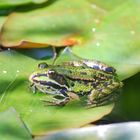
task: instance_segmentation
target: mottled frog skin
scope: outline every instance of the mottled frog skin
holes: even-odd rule
[[[122,87],[123,83],[118,80],[117,76],[116,71],[114,68],[107,65],[106,64],[99,61],[93,60],[82,60],[80,61],[70,61],[57,65],[49,65],[45,63],[40,63],[37,70],[30,75],[29,80],[31,82],[31,86],[34,93],[37,90],[41,91],[42,93],[51,94],[55,97],[61,96],[60,97],[62,98],[55,98],[51,101],[46,101],[48,102],[52,105],[64,105],[68,103],[71,99],[72,95],[74,94],[80,98],[81,96],[85,96],[86,98],[86,104],[89,106],[94,106],[103,105],[110,101],[114,99],[115,92]]]

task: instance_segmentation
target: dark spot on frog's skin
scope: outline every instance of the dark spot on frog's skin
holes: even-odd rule
[[[61,89],[60,92],[62,94],[66,97],[68,97],[67,93],[66,95],[67,89]]]
[[[47,82],[45,81],[40,81],[38,82],[42,85],[47,85]]]
[[[83,66],[80,67],[81,69],[85,69],[85,67]]]
[[[104,71],[111,73],[115,73],[116,70],[112,67],[108,67],[104,69],[106,70]]]
[[[92,85],[94,88],[98,85],[97,82],[92,82]]]
[[[101,69],[98,67],[100,66],[94,65],[93,65],[92,69],[93,68],[97,70]]]
[[[100,83],[97,79],[95,82],[96,86],[100,84]]]
[[[104,74],[100,73],[100,77],[104,77]]]
[[[69,70],[69,73],[71,73],[73,72]]]
[[[81,75],[87,75],[87,73],[85,72],[80,72]]]
[[[88,85],[89,83],[89,81],[84,81],[84,85]]]
[[[51,87],[53,87],[55,89],[59,89],[67,91],[67,89],[66,88],[55,83],[43,81],[40,81],[40,84],[45,85]]]
[[[106,87],[108,86],[108,82],[104,82],[106,83],[102,84]]]
[[[47,88],[48,89],[50,89],[49,85]]]
[[[95,73],[94,75],[93,73],[92,78],[95,79],[97,78]]]
[[[71,84],[72,88],[74,85],[74,83],[72,81]]]
[[[84,95],[84,92],[83,91],[79,91],[78,94],[80,95]]]
[[[80,80],[76,82],[80,83],[78,84],[82,84],[84,82]]]

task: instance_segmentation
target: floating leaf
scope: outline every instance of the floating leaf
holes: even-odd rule
[[[104,13],[103,12],[99,10],[99,11],[94,10],[91,6],[90,3],[84,0],[72,0],[74,1],[66,0],[62,0],[60,1],[56,1],[51,4],[48,6],[32,10],[27,12],[21,13],[15,13],[10,15],[8,19],[5,23],[2,29],[1,36],[1,41],[3,46],[8,47],[25,47],[29,48],[38,47],[46,47],[47,45],[58,46],[63,46],[72,45],[84,42],[89,38],[92,33],[90,28],[95,24],[91,21],[97,17],[99,18],[103,17]]]
[[[3,139],[10,140],[20,140],[18,139],[23,140],[31,140],[32,138],[32,137],[29,131],[23,122],[20,118],[19,116],[13,108],[12,108],[8,109],[8,110],[4,112],[0,112],[0,139],[5,140]]]
[[[28,78],[31,72],[36,70],[36,67],[40,61],[36,61],[30,58],[15,52],[16,51],[6,51],[4,52],[0,52],[0,80],[0,88],[1,86],[0,93],[0,106],[1,106],[0,110],[2,111],[12,106],[14,107],[31,129],[34,135],[35,134],[40,134],[49,133],[50,131],[54,131],[67,128],[79,127],[99,119],[110,112],[113,108],[113,104],[109,104],[104,106],[92,108],[90,109],[85,109],[81,104],[80,102],[74,101],[67,105],[63,107],[59,107],[45,106],[45,105],[41,100],[46,98],[47,95],[39,93],[35,94],[32,93],[29,89],[29,85]],[[63,56],[63,61],[67,60]],[[67,54],[67,58],[68,57],[69,54]],[[72,56],[71,53],[70,56]]]
[[[122,4],[128,1],[128,0],[123,1],[125,0],[112,0],[114,1],[110,0],[106,1],[102,0],[88,0],[91,4],[92,7],[96,9],[96,8],[104,11],[108,12],[115,9],[116,8],[120,6],[120,4]]]
[[[140,15],[139,17],[140,9],[140,5],[139,1],[135,0],[136,1],[129,0],[131,1],[126,2],[113,10],[105,17],[101,25],[98,27],[95,26],[94,29],[96,30],[93,34],[93,38],[81,46],[82,45],[78,45],[74,47],[73,48],[73,52],[79,56],[83,58],[96,59],[107,63],[110,64],[116,68],[118,73],[122,80],[127,78],[131,76],[140,71],[140,40]]]
[[[5,21],[6,17],[7,16],[0,16],[0,30],[2,26]]]

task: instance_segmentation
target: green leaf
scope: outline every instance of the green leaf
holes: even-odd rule
[[[27,128],[20,118],[19,116],[13,108],[12,108],[8,109],[8,110],[4,112],[0,112],[0,139],[2,140],[6,139],[4,140],[26,140],[24,139],[28,140],[31,140],[32,138],[32,137]]]
[[[93,37],[89,41],[84,44],[73,47],[73,52],[77,55],[87,59],[96,59],[108,63],[106,64],[111,64],[112,66],[116,68],[121,80],[125,79],[131,76],[140,71],[140,40],[140,15],[139,17],[140,9],[140,5],[139,1],[135,0],[136,1],[130,0],[126,2],[118,7],[113,11],[110,12],[104,19],[101,25],[97,27],[98,26],[93,26],[94,31],[93,33]]]
[[[90,5],[94,8],[100,9],[105,11],[108,12],[115,9],[115,8],[120,6],[120,4],[122,4],[128,1],[128,0],[123,1],[125,0],[112,0],[114,1],[110,0],[105,1],[103,0],[87,0],[93,5]]]
[[[61,46],[72,45],[86,41],[92,33],[91,28],[95,23],[91,22],[97,17],[100,18],[104,16],[104,12],[100,11],[101,10],[96,11],[91,7],[90,3],[84,0],[71,0],[73,1],[67,0],[59,0],[61,1],[56,1],[51,4],[48,6],[32,10],[27,12],[21,13],[15,13],[10,15],[8,19],[5,23],[2,29],[1,38],[2,45],[6,47],[16,47],[14,46],[21,47],[46,47],[46,45]]]
[[[0,104],[1,108],[0,109],[1,111],[13,106],[21,116],[22,118],[28,125],[31,129],[33,134],[42,134],[47,133],[51,131],[54,131],[67,128],[79,127],[99,119],[110,112],[113,108],[113,104],[109,104],[104,106],[92,108],[90,109],[85,109],[79,102],[75,101],[74,101],[67,105],[63,107],[44,106],[46,105],[40,100],[46,99],[47,95],[39,93],[35,94],[32,93],[29,89],[29,85],[28,78],[31,72],[35,71],[37,66],[40,61],[35,61],[35,60],[14,51],[6,51],[4,52],[0,52],[0,80],[0,88],[1,86],[0,95]],[[59,59],[59,62],[65,61],[66,59],[64,56],[63,59]],[[68,53],[65,55],[65,52],[63,55],[68,57]],[[51,63],[51,60],[49,60],[48,63]],[[72,54],[69,55],[72,56]]]
[[[97,2],[96,0],[87,1],[83,0],[72,1],[66,0],[59,1],[55,1],[49,5],[30,11],[22,13],[17,13],[10,15],[8,19],[2,28],[1,37],[1,41],[3,46],[8,47],[25,47],[29,48],[36,47],[45,47],[49,45],[58,46],[75,45],[73,48],[73,52],[77,55],[83,58],[96,59],[107,63],[111,65],[116,68],[121,81],[135,74],[140,71],[140,66],[139,62],[140,58],[140,46],[139,48],[140,40],[140,23],[139,25],[140,19],[139,15],[140,11],[139,6],[140,6],[139,1],[128,0],[124,2],[120,1],[122,0],[111,2],[112,3],[107,2],[103,5],[101,0]],[[117,3],[122,2],[120,6]]]
[[[0,16],[0,30],[1,28],[2,27],[4,22],[5,22],[6,16]]]

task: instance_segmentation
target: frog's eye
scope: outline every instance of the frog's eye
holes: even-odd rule
[[[38,68],[41,69],[47,68],[48,66],[48,64],[44,62],[43,62],[39,64],[38,63]]]

